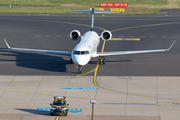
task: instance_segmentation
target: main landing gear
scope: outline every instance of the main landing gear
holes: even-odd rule
[[[82,74],[82,66],[80,65],[76,66],[78,67],[78,73],[81,74]]]
[[[105,58],[103,57],[99,57],[99,66],[101,64],[105,64]]]
[[[105,64],[105,58],[103,57],[99,57],[99,66],[101,64]],[[83,66],[80,65],[76,66],[78,69],[78,73],[81,74],[82,74],[82,67]],[[70,59],[70,63],[72,60],[73,59]]]

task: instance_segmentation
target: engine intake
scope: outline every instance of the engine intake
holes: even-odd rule
[[[70,38],[73,40],[78,40],[79,38],[80,36],[81,38],[81,34],[78,30],[74,30],[70,32]]]
[[[106,30],[102,32],[101,37],[103,40],[108,41],[112,38],[112,33],[110,31]]]

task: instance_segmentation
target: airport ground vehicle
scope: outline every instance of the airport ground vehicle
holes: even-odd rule
[[[51,106],[50,115],[62,115],[67,116],[68,112],[68,107],[66,107],[70,105],[68,103],[67,105],[66,99],[65,101],[66,97],[55,96],[53,102],[54,103],[50,103]]]

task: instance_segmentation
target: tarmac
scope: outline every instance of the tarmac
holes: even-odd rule
[[[72,30],[77,29],[81,32],[82,36],[86,31],[90,30],[91,18],[89,15],[50,15],[46,16],[21,14],[0,14],[0,21],[1,25],[0,32],[0,75],[57,75],[70,76],[77,75],[77,67],[69,62],[70,58],[66,56],[58,55],[35,53],[29,52],[8,50],[3,38],[5,38],[11,47],[37,49],[67,51],[71,52],[78,42],[79,41],[73,41],[69,38],[69,34]],[[110,30],[113,34],[113,38],[126,38],[132,40],[112,40],[105,42],[104,52],[117,51],[140,50],[164,49],[168,49],[175,39],[177,41],[169,52],[165,52],[142,54],[111,56],[106,58],[106,65],[101,65],[98,70],[98,75],[101,76],[179,76],[180,63],[179,65],[180,58],[179,55],[179,30],[180,24],[179,17],[171,17],[163,15],[154,17],[150,15],[144,15],[143,17],[137,16],[138,17],[122,16],[113,17],[105,16],[95,16],[95,27],[94,29],[99,35],[106,29]],[[83,72],[87,73],[97,67],[98,58],[93,58],[89,63],[89,64],[83,67]],[[101,40],[98,50],[100,52],[103,45],[103,40]],[[139,38],[139,41],[132,39]],[[85,74],[92,76],[95,74]]]
[[[104,51],[134,50],[155,49],[162,49],[169,48],[173,41],[177,41],[170,51],[166,52],[107,57],[106,64],[98,66],[97,62],[97,58],[93,58],[89,64],[83,67],[83,74],[78,74],[75,65],[69,63],[69,58],[64,56],[35,53],[8,50],[3,40],[5,37],[11,47],[40,49],[66,51],[71,51],[79,41],[71,41],[68,34],[74,29],[78,29],[83,34],[90,29],[91,17],[88,15],[47,15],[7,14],[0,14],[0,68],[0,120],[27,120],[32,119],[37,120],[42,119],[46,120],[55,119],[57,116],[49,116],[49,111],[37,111],[37,108],[50,108],[50,104],[53,100],[53,96],[66,96],[70,109],[82,109],[82,111],[77,113],[69,113],[67,117],[59,116],[62,120],[80,119],[81,120],[90,120],[92,110],[90,100],[95,99],[96,101],[94,113],[94,120],[106,119],[121,120],[176,120],[180,119],[179,113],[180,109],[180,99],[179,95],[180,91],[179,84],[180,76],[179,72],[180,68],[179,61],[180,61],[179,50],[179,34],[180,20],[179,16],[162,14],[158,15],[125,16],[102,16],[98,15],[95,19],[95,30],[99,35],[106,28],[110,30],[113,34],[113,38],[131,38],[131,41],[126,40],[120,41],[110,41],[106,42]],[[101,41],[98,51],[102,50],[103,41]],[[140,41],[134,41],[133,38],[140,38]]]
[[[154,77],[114,76],[116,77],[110,76],[98,76],[96,81],[94,82],[98,85],[96,87],[93,81],[93,76],[81,76],[77,77],[63,76],[0,76],[0,108],[1,120],[7,119],[7,120],[11,119],[16,120],[42,119],[46,120],[50,119],[54,119],[56,116],[49,116],[49,111],[37,111],[37,108],[50,108],[50,104],[53,100],[53,96],[65,96],[68,103],[70,109],[82,109],[82,112],[76,113],[71,113],[70,111],[67,117],[63,116],[58,116],[63,120],[70,120],[76,118],[87,119],[91,118],[92,109],[91,105],[90,100],[96,100],[94,114],[94,120],[104,119],[108,119],[137,120],[139,119],[144,120],[169,120],[167,119],[175,120],[179,120],[180,102],[180,95],[179,97],[180,89],[180,85],[179,81],[180,77]],[[71,89],[64,89],[66,88],[73,88]]]

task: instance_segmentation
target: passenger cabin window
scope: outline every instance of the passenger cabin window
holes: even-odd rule
[[[73,54],[81,55],[90,54],[90,52],[88,51],[75,51],[74,49]]]

